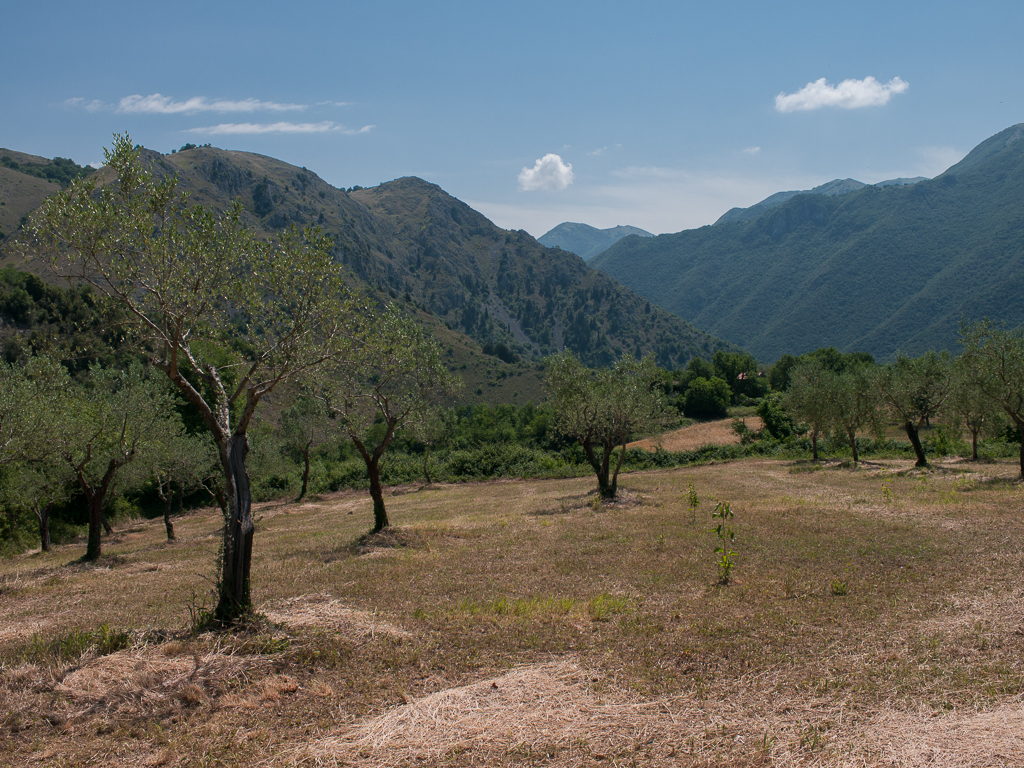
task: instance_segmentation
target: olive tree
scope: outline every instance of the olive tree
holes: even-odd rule
[[[597,370],[588,369],[570,351],[548,358],[545,386],[555,417],[555,429],[579,442],[597,478],[601,499],[613,499],[616,495],[618,474],[624,459],[626,444],[630,437],[653,428],[663,417],[663,406],[657,386],[658,370],[652,358],[620,360],[614,367]],[[622,449],[613,470],[611,466],[612,454],[619,445]]]
[[[148,457],[146,463],[158,497],[163,504],[165,529],[168,541],[176,539],[171,515],[175,485],[177,487],[180,513],[184,496],[188,493],[207,487],[207,482],[218,474],[218,458],[216,449],[208,433],[193,434],[181,433],[169,436],[158,444]]]
[[[857,438],[857,432],[868,431],[877,436],[881,436],[883,432],[877,398],[870,376],[871,369],[865,365],[849,367],[842,372],[834,375],[828,395],[831,405],[830,429],[832,433],[841,435],[849,444],[854,465],[859,461]]]
[[[822,365],[819,360],[807,360],[796,365],[788,374],[788,388],[783,398],[783,405],[786,410],[808,425],[811,436],[813,461],[818,461],[818,436],[827,432],[832,421],[833,411],[832,391],[836,374]]]
[[[920,428],[939,412],[952,391],[953,377],[952,361],[948,353],[929,352],[917,358],[912,358],[899,354],[893,363],[878,369],[874,375],[873,385],[878,399],[903,426],[916,454],[916,467],[927,467],[927,460],[919,434]]]
[[[955,361],[953,387],[945,408],[945,415],[958,430],[967,429],[971,436],[972,460],[978,461],[978,437],[984,433],[994,433],[1002,423],[1000,417],[1003,412],[1002,408],[976,383],[976,372],[973,367],[975,360],[962,356]]]
[[[442,359],[439,345],[418,323],[402,316],[392,305],[360,338],[360,342],[343,363],[326,371],[319,388],[330,410],[366,464],[374,513],[373,533],[378,532],[389,526],[380,476],[380,462],[397,432],[405,428],[418,426],[429,418],[433,407],[459,390],[462,380],[449,372]]]
[[[342,352],[353,311],[331,254],[332,242],[315,230],[288,230],[275,242],[259,240],[243,226],[240,202],[221,215],[179,193],[173,175],[157,181],[144,169],[139,152],[124,134],[105,153],[110,183],[99,187],[97,173],[46,200],[27,227],[31,246],[60,275],[90,284],[122,306],[134,320],[135,329],[152,350],[152,366],[163,372],[198,413],[217,447],[227,504],[214,620],[232,625],[251,607],[250,576],[254,530],[249,479],[246,469],[247,430],[261,401],[284,381],[300,376]]]
[[[958,366],[964,377],[963,384],[975,388],[979,394],[1008,416],[1015,426],[1024,434],[1024,333],[1021,329],[1011,330],[998,326],[986,320],[961,328],[961,342],[964,348]],[[1021,477],[1024,478],[1024,439],[1022,439],[1019,460]]]
[[[56,439],[57,453],[87,502],[89,527],[86,560],[97,560],[101,554],[101,539],[105,510],[113,496],[115,484],[135,461],[145,465],[145,454],[155,452],[161,444],[179,435],[183,428],[165,384],[147,376],[140,366],[135,365],[125,371],[97,368],[91,370],[87,381],[79,384],[69,380],[58,416],[59,426]]]
[[[57,456],[47,456],[39,460],[9,464],[0,469],[0,504],[8,508],[9,515],[19,511],[31,513],[35,520],[42,552],[51,549],[50,514],[54,505],[69,500],[72,487],[66,471],[55,460]]]
[[[301,455],[303,462],[303,469],[301,481],[301,488],[296,501],[302,500],[307,493],[311,466],[311,456],[313,451],[327,443],[333,433],[334,426],[323,400],[304,393],[298,396],[289,408],[282,412],[280,418],[280,433],[287,447]]]
[[[18,364],[0,363],[0,467],[4,501],[9,506],[30,509],[36,517],[42,550],[47,551],[50,546],[49,513],[54,503],[65,500],[68,494],[68,478],[59,462],[57,437],[59,426],[58,416],[68,384],[67,372],[55,361],[46,357],[34,357]]]

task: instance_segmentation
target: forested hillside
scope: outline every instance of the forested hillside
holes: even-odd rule
[[[461,346],[476,347],[509,364],[569,348],[590,365],[606,365],[624,355],[652,354],[662,366],[680,367],[696,354],[706,357],[729,346],[658,308],[600,272],[591,269],[576,255],[542,246],[527,233],[505,231],[435,185],[414,177],[399,179],[371,189],[336,189],[308,170],[255,154],[187,145],[181,151],[165,155],[145,149],[142,161],[157,178],[177,173],[180,190],[188,192],[195,201],[224,211],[235,198],[243,202],[246,224],[269,236],[291,225],[318,225],[335,240],[335,258],[347,268],[351,280],[435,318],[464,339]],[[5,240],[5,263],[12,263],[14,233]]]
[[[591,263],[687,321],[749,350],[762,362],[831,345],[845,351],[864,350],[885,361],[900,351],[916,355],[930,349],[954,349],[961,320],[988,317],[1016,326],[1024,320],[1024,145],[1024,123],[996,134],[939,177],[907,186],[868,186],[841,196],[798,195],[748,221],[721,224],[648,239],[631,238],[619,242]]]

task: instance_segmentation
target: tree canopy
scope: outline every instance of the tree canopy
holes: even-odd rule
[[[117,181],[100,187],[97,173],[46,200],[28,228],[32,246],[60,276],[89,284],[122,306],[134,320],[134,330],[152,352],[152,366],[163,372],[198,413],[217,445],[228,506],[215,618],[229,624],[248,610],[253,526],[248,476],[245,467],[248,426],[262,399],[284,381],[302,375],[338,355],[350,341],[354,305],[330,256],[331,241],[316,230],[287,230],[276,243],[257,239],[244,226],[239,203],[221,215],[176,192],[176,176],[156,180],[146,171],[128,135],[120,135],[104,156]]]
[[[622,359],[614,367],[596,370],[587,369],[572,353],[566,352],[548,359],[545,385],[555,416],[556,429],[578,441],[597,477],[601,498],[611,499],[616,496],[618,474],[624,457],[626,444],[630,437],[652,428],[662,417],[663,409],[660,393],[657,388],[658,370],[650,356],[639,360],[631,358]],[[615,467],[611,468],[612,453],[617,446],[623,447]]]

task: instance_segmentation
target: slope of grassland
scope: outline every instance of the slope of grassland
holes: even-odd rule
[[[326,765],[975,766],[1024,764],[1024,612],[1021,492],[1014,463],[947,462],[922,473],[906,462],[869,462],[860,469],[821,469],[805,462],[749,461],[627,475],[619,504],[596,506],[591,479],[578,479],[393,489],[388,503],[396,529],[378,539],[359,539],[372,519],[369,497],[351,491],[298,504],[267,504],[259,509],[252,584],[264,617],[243,633],[194,635],[187,631],[190,613],[201,612],[217,552],[219,515],[209,510],[179,518],[177,543],[164,542],[161,522],[139,521],[114,532],[101,562],[78,563],[82,545],[0,561],[0,765],[322,766]],[[718,586],[708,514],[716,498],[733,503],[737,565],[731,585]],[[695,517],[686,506],[686,487],[692,480],[703,502]]]

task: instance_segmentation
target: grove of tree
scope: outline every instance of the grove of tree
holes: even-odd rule
[[[175,176],[156,181],[144,168],[128,135],[120,135],[105,153],[106,165],[116,177],[100,188],[97,173],[50,197],[36,213],[28,229],[31,247],[59,275],[91,285],[122,307],[133,320],[133,329],[152,352],[151,365],[162,372],[199,414],[217,447],[222,471],[223,492],[228,502],[214,620],[228,625],[237,621],[251,607],[250,576],[254,529],[246,461],[248,427],[261,401],[284,381],[300,377],[337,356],[349,345],[355,307],[330,256],[331,241],[314,230],[287,230],[277,242],[259,241],[244,226],[238,204],[221,215],[177,193]]]

